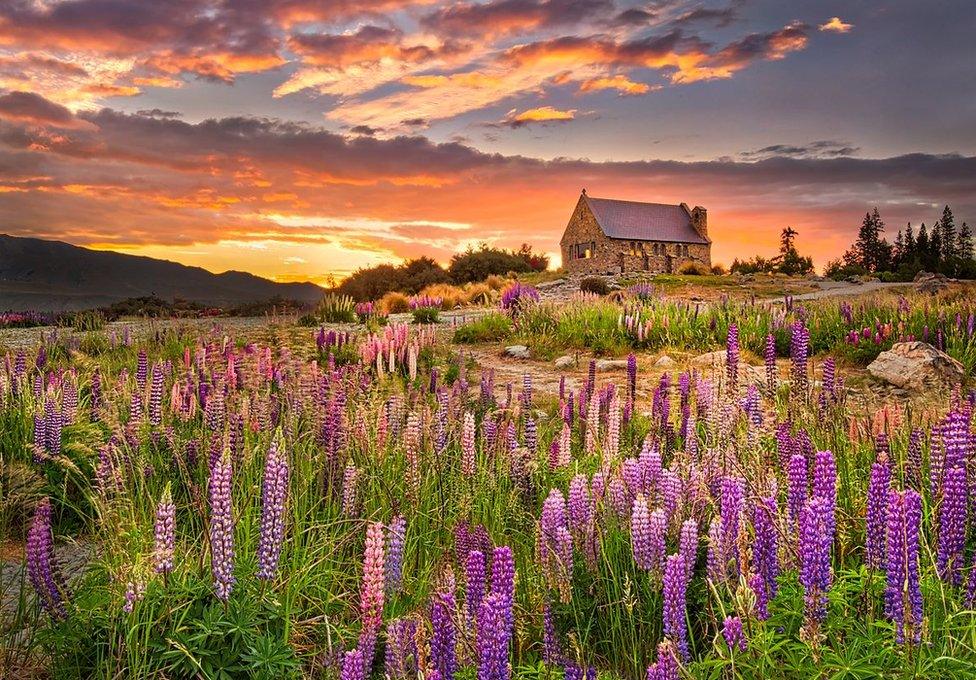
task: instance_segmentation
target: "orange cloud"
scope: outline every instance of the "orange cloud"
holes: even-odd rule
[[[846,23],[836,16],[830,18],[826,23],[819,25],[819,30],[824,31],[842,33],[847,33],[853,28],[853,24]]]
[[[582,82],[579,88],[579,92],[586,93],[607,90],[616,90],[622,95],[628,95],[633,96],[646,94],[653,89],[656,90],[661,89],[660,85],[651,86],[645,83],[635,82],[620,73],[612,76],[604,76],[590,79]]]

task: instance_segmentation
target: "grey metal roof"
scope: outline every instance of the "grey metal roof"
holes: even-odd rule
[[[586,201],[601,228],[608,237],[627,240],[646,240],[704,244],[708,243],[693,226],[689,212],[680,205],[673,205],[597,198],[585,196]]]

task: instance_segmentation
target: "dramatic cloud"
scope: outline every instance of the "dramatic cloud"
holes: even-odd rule
[[[622,95],[640,95],[645,94],[654,89],[661,89],[660,85],[651,86],[645,83],[635,82],[620,74],[613,75],[615,76],[593,78],[582,82],[579,88],[580,93],[593,92],[603,90],[616,90]]]
[[[847,33],[853,28],[852,24],[843,22],[839,17],[835,16],[830,19],[830,20],[823,24],[819,25],[819,30],[840,33]]]
[[[593,17],[613,11],[613,0],[492,0],[483,4],[471,4],[457,3],[438,10],[424,17],[422,23],[428,29],[470,35],[505,35],[517,32],[527,32],[547,28],[560,28],[592,21]]]
[[[532,124],[562,123],[571,121],[575,119],[576,109],[564,110],[558,110],[549,105],[525,110],[520,112],[516,109],[511,109],[499,125],[515,128],[523,127]]]
[[[820,140],[804,145],[795,145],[779,144],[767,146],[757,150],[744,152],[740,154],[741,159],[750,161],[761,160],[777,157],[808,158],[833,158],[855,155],[861,149],[849,143],[827,140]]]
[[[456,249],[485,240],[512,248],[527,240],[540,250],[553,251],[581,185],[596,195],[667,202],[685,201],[708,206],[716,259],[774,249],[779,228],[789,223],[800,231],[807,250],[821,261],[836,254],[853,236],[858,216],[877,204],[890,224],[932,219],[944,203],[951,203],[961,221],[976,216],[976,157],[915,154],[882,159],[847,158],[842,143],[824,141],[801,147],[778,146],[749,153],[754,160],[599,162],[568,159],[545,161],[521,156],[488,154],[458,143],[436,144],[420,137],[348,137],[306,125],[244,117],[209,120],[194,124],[177,119],[103,111],[78,116],[87,126],[64,131],[55,120],[40,126],[35,120],[11,119],[0,123],[0,219],[11,233],[60,238],[221,268],[224,263],[270,275],[314,276],[390,259],[430,253],[445,261]],[[541,107],[511,114],[511,121],[567,118],[573,112]]]
[[[39,124],[45,124],[60,128],[73,128],[84,127],[86,123],[76,118],[69,109],[47,100],[40,96],[29,92],[8,92],[0,95],[0,118]]]

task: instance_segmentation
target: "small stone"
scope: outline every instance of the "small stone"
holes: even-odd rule
[[[575,361],[573,357],[569,355],[563,355],[555,360],[554,364],[557,369],[563,369],[568,368],[574,365]]]
[[[524,345],[514,345],[505,347],[504,351],[504,355],[508,357],[520,359],[526,359],[530,358],[530,352],[528,347]]]
[[[626,370],[627,366],[627,359],[600,359],[596,361],[596,370],[599,372],[605,372],[619,370]]]
[[[654,366],[660,368],[669,368],[675,366],[677,362],[667,355],[663,355],[655,361]]]

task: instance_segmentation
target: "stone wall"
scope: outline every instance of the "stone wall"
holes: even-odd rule
[[[685,244],[644,241],[633,242],[608,238],[603,232],[592,213],[581,198],[576,207],[561,241],[563,267],[571,273],[608,275],[630,272],[667,273],[670,258],[671,271],[677,273],[684,263],[695,262],[710,267],[710,245]],[[573,258],[575,244],[595,242],[595,247],[590,258]]]

